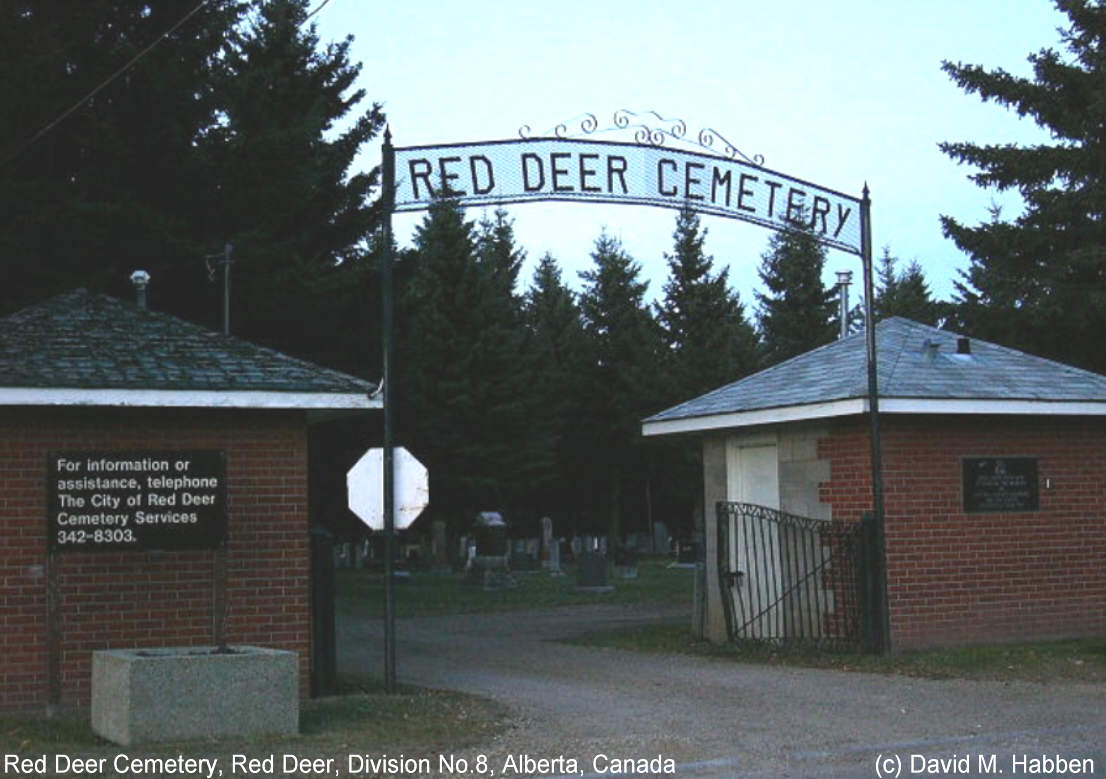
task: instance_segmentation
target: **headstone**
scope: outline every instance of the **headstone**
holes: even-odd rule
[[[541,544],[542,568],[557,576],[562,573],[560,566],[560,540],[553,537],[553,520],[547,516],[541,519],[542,533]]]
[[[636,579],[638,575],[638,552],[636,548],[629,545],[615,548],[613,554],[614,572],[615,578],[626,579]]]
[[[334,562],[335,568],[345,569],[352,568],[351,550],[351,546],[349,542],[333,545]]]
[[[357,569],[364,569],[370,559],[370,544],[369,539],[365,538],[354,545],[354,567]]]
[[[653,527],[653,552],[656,554],[668,554],[670,551],[669,537],[668,530],[664,522],[656,521]]]
[[[432,523],[431,550],[431,561],[434,568],[439,571],[448,570],[450,565],[447,541],[446,523],[442,520],[436,520]]]
[[[481,512],[477,517],[473,527],[475,539],[475,552],[470,569],[470,581],[481,584],[484,590],[498,590],[517,586],[517,582],[511,574],[508,565],[510,547],[506,536],[507,524],[498,512]]]
[[[564,575],[560,562],[560,550],[561,546],[559,540],[555,540],[549,548],[549,557],[542,563],[552,576],[559,576]]]
[[[694,542],[682,541],[677,544],[677,559],[669,567],[693,568],[698,560],[698,547]]]
[[[577,591],[600,593],[613,591],[614,587],[610,585],[608,580],[607,561],[605,556],[596,552],[583,552],[577,558]]]
[[[578,557],[583,551],[583,540],[578,536],[574,536],[570,543],[572,554],[574,559]]]
[[[551,517],[545,516],[540,519],[541,525],[541,551],[543,566],[548,568],[548,562],[551,556],[551,549],[554,544],[553,529],[553,522]]]

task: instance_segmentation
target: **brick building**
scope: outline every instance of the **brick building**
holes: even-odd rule
[[[260,645],[299,652],[301,695],[308,692],[310,659],[307,431],[314,414],[357,413],[380,405],[372,384],[120,300],[79,290],[0,319],[0,647],[0,711],[41,710],[49,704],[78,708],[89,703],[90,655],[95,649],[211,645],[222,627],[228,643]],[[189,527],[183,525],[183,544],[151,549],[148,545],[68,544],[77,532],[126,535],[133,526],[104,510],[82,509],[81,520],[102,524],[74,526],[70,510],[61,520],[56,506],[63,483],[50,477],[62,458],[75,462],[199,451],[220,462],[218,509],[225,528],[221,552],[209,544],[190,549]],[[198,512],[177,505],[174,510],[147,508],[147,514],[180,523]],[[59,498],[77,505],[97,492]],[[171,492],[161,492],[161,502],[177,503]],[[202,496],[182,500],[217,502]]]
[[[899,318],[879,322],[877,333],[885,505],[887,583],[891,646],[895,649],[983,642],[1106,634],[1106,377]],[[645,436],[696,436],[702,441],[708,581],[705,631],[714,642],[727,639],[717,543],[716,501],[744,501],[815,519],[857,521],[872,505],[864,336],[858,333],[656,414],[643,423]]]

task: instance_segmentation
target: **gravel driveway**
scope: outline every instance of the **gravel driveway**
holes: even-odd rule
[[[1056,773],[1073,759],[1093,759],[1094,776],[1106,776],[1106,685],[940,681],[800,668],[772,668],[707,658],[645,654],[567,645],[551,641],[592,630],[679,617],[679,612],[651,612],[631,607],[597,605],[532,612],[401,619],[397,622],[397,674],[401,683],[478,693],[508,705],[517,715],[517,724],[492,743],[461,754],[472,762],[484,754],[494,775],[607,776],[621,769],[673,768],[682,777],[877,777],[877,764],[889,776],[983,776],[1001,770],[1006,777]],[[382,621],[344,617],[339,622],[339,668],[382,674]],[[632,759],[620,766],[612,757]]]

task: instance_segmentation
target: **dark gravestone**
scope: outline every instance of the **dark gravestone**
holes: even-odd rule
[[[517,586],[517,582],[511,574],[508,565],[509,550],[507,536],[507,524],[498,512],[480,512],[473,527],[476,549],[469,575],[470,581],[479,584],[486,590],[498,590]]]
[[[577,590],[591,592],[609,592],[615,588],[609,584],[607,563],[606,556],[596,552],[582,552],[577,558]]]

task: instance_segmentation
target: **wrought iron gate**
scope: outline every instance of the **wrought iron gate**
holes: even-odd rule
[[[717,503],[718,567],[724,612],[730,640],[755,640],[777,642],[806,642],[820,645],[863,646],[872,644],[872,630],[868,592],[870,534],[866,523],[817,520],[747,503],[723,502]]]

